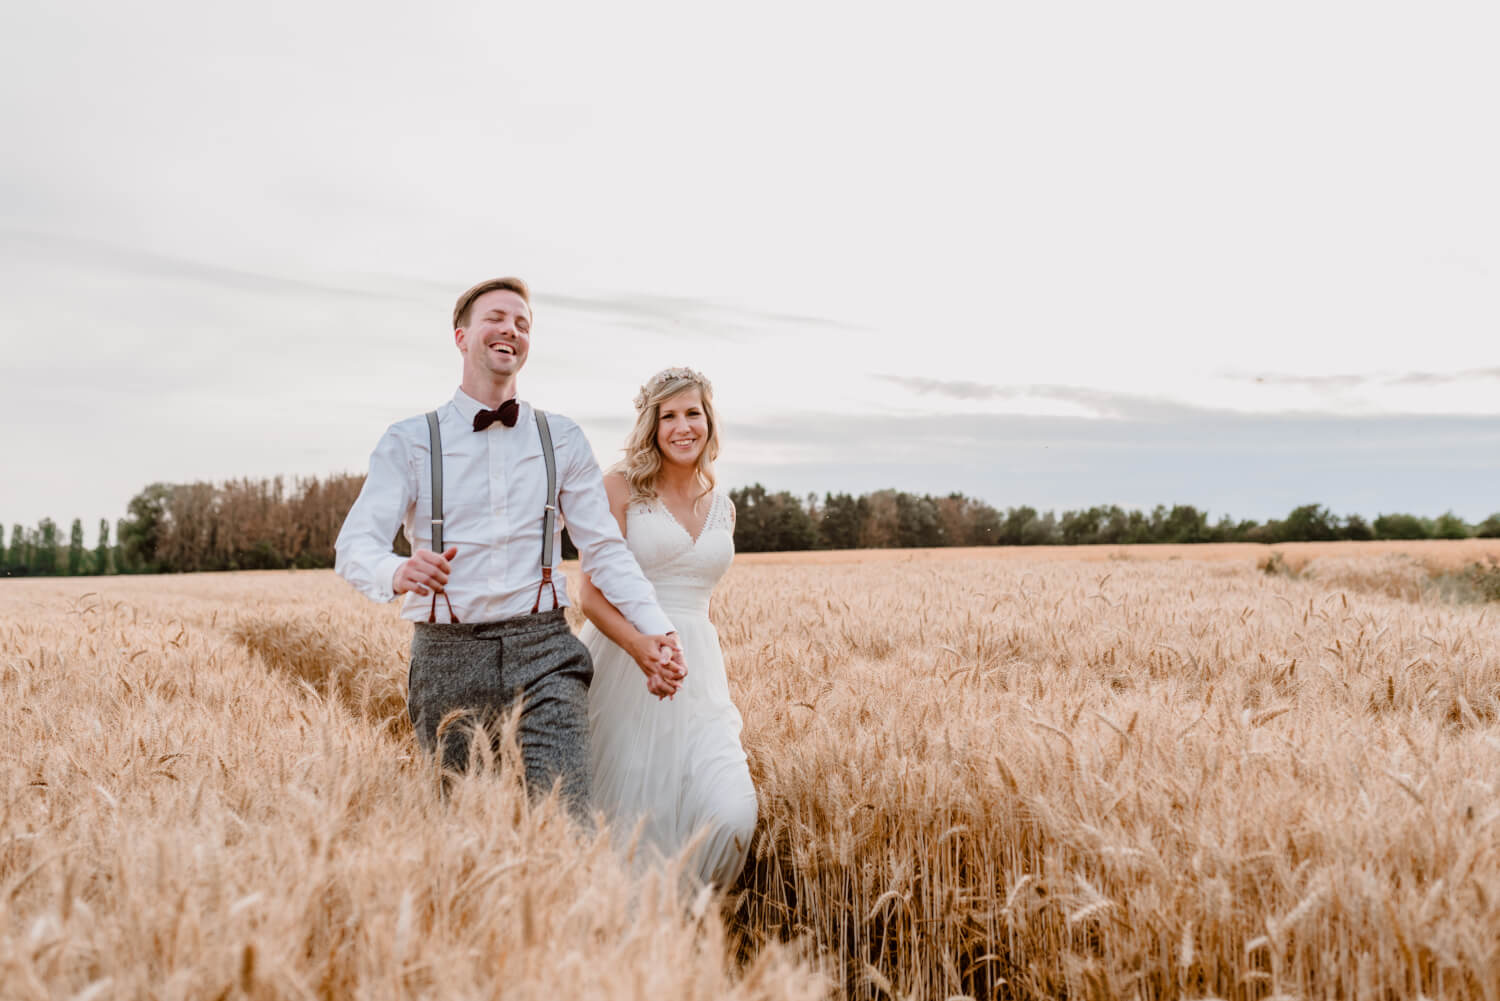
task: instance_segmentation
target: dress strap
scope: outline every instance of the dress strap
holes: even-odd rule
[[[706,518],[704,529],[705,531],[710,527],[728,526],[728,511],[726,497],[721,491],[715,489],[712,496],[710,509]]]

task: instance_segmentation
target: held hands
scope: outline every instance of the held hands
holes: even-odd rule
[[[648,691],[660,698],[671,698],[679,689],[685,677],[687,668],[676,633],[661,635],[639,635],[630,652],[645,676]]]
[[[393,577],[393,589],[396,594],[412,591],[425,597],[432,590],[441,592],[447,583],[451,568],[451,562],[457,554],[457,547],[450,547],[440,555],[425,549],[415,551],[410,559],[400,565]]]
[[[674,632],[660,635],[638,635],[629,651],[645,676],[648,690],[659,698],[670,698],[677,693],[688,671],[678,637]],[[393,591],[398,594],[410,591],[425,596],[435,590],[441,592],[448,582],[452,561],[456,556],[458,547],[450,547],[441,554],[424,549],[415,551],[411,557],[399,566],[393,577]]]

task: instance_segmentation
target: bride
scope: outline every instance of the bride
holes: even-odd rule
[[[641,844],[668,858],[693,843],[685,862],[687,875],[722,889],[733,883],[744,863],[757,815],[757,799],[739,737],[743,721],[730,696],[718,635],[708,616],[710,593],[733,559],[733,503],[716,489],[712,464],[719,450],[710,383],[694,370],[672,367],[654,375],[634,401],[638,416],[621,461],[604,479],[612,510],[630,547],[676,627],[690,676],[656,659],[656,650],[584,576],[580,604],[589,622],[579,635],[592,656],[596,672],[588,695],[594,804],[626,838],[641,824]]]

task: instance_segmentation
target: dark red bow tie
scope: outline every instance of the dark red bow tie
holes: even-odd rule
[[[473,421],[473,430],[477,432],[485,430],[497,421],[507,427],[514,427],[517,421],[519,412],[519,404],[516,398],[508,399],[498,407],[492,410],[481,410],[475,414]]]

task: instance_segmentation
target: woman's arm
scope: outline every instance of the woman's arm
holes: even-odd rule
[[[645,674],[648,690],[662,698],[674,695],[680,686],[685,671],[680,664],[662,656],[663,649],[655,639],[640,632],[598,589],[587,574],[581,574],[580,608],[591,623],[605,636],[628,653]],[[612,473],[603,478],[611,512],[619,524],[622,537],[625,533],[629,489],[622,474]]]

